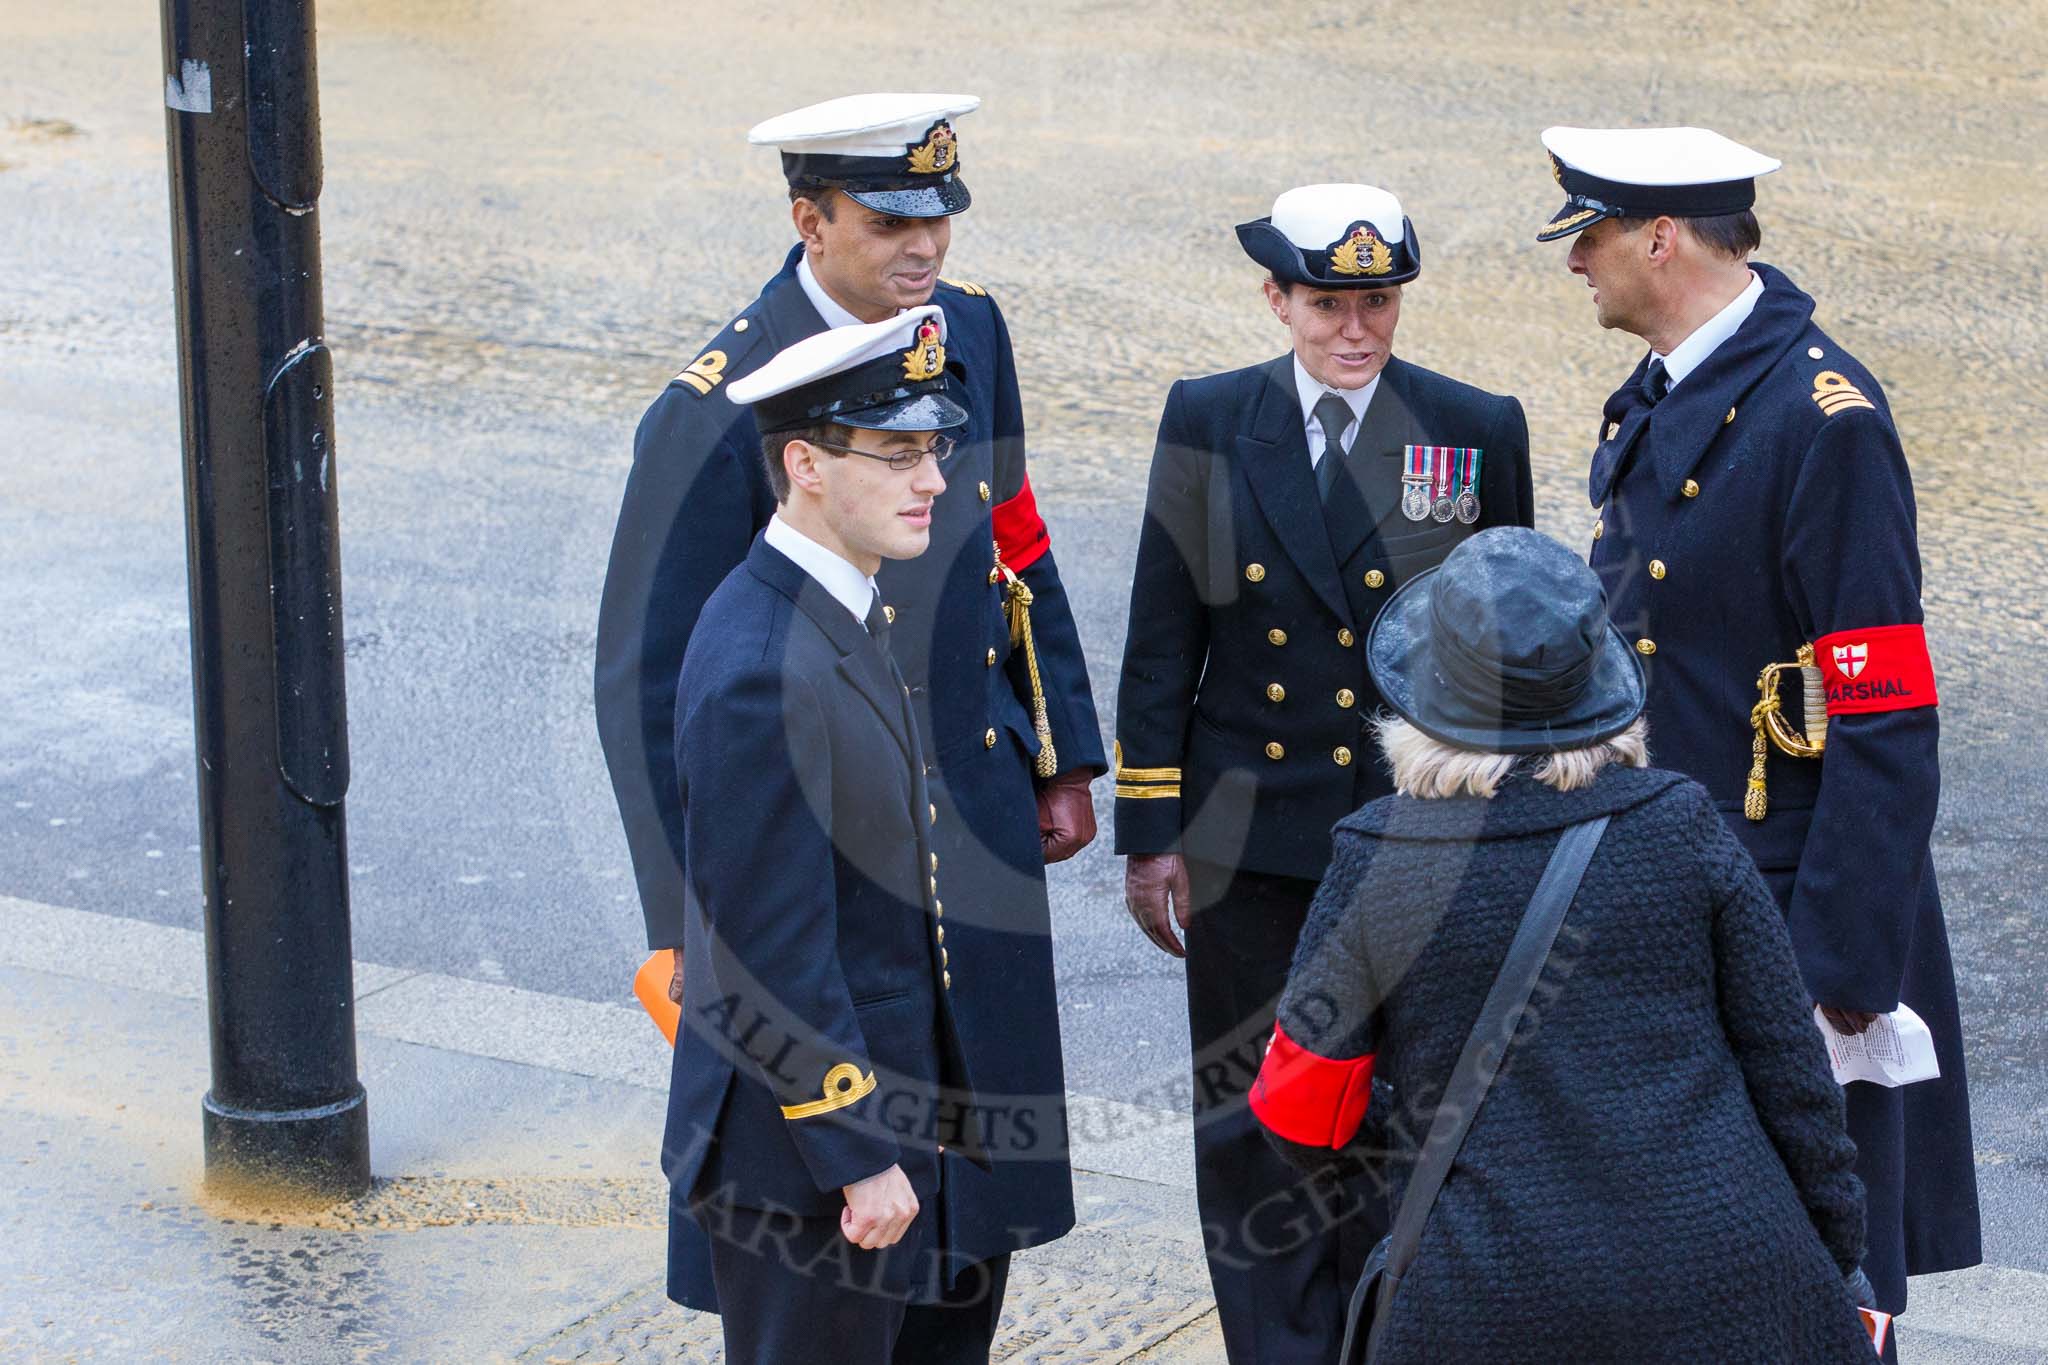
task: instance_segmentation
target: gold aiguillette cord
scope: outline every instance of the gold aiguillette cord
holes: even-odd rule
[[[1032,697],[1033,727],[1041,747],[1034,760],[1034,772],[1040,778],[1051,778],[1058,773],[1057,757],[1049,722],[1041,675],[1035,651],[1029,609],[1034,599],[1031,589],[1003,562],[998,542],[994,552],[994,562],[1006,585],[1007,598],[1004,606],[1012,647],[1021,645],[1025,653]]]
[[[1790,757],[1819,758],[1824,751],[1826,735],[1825,690],[1812,645],[1800,645],[1795,663],[1774,663],[1763,668],[1756,683],[1761,697],[1752,710],[1752,761],[1744,801],[1744,815],[1752,822],[1761,822],[1767,814],[1766,766],[1768,750],[1773,745]],[[1784,717],[1779,692],[1780,674],[1796,668],[1802,676],[1802,716],[1804,733],[1793,730]]]

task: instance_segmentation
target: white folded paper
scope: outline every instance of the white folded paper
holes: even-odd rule
[[[1902,1003],[1893,1013],[1878,1016],[1867,1031],[1859,1035],[1838,1034],[1816,1006],[1814,1017],[1827,1046],[1835,1080],[1841,1085],[1860,1080],[1891,1088],[1938,1077],[1940,1073],[1930,1030],[1917,1013]]]

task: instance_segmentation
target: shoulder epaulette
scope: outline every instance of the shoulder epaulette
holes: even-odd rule
[[[972,297],[986,297],[988,292],[984,287],[971,282],[941,278],[941,283],[958,290]]]
[[[753,340],[750,321],[744,314],[731,321],[710,346],[674,377],[671,383],[686,385],[701,396],[707,396],[724,380],[728,366],[735,357],[745,354]]]
[[[1826,417],[1831,417],[1845,411],[1858,408],[1875,410],[1875,406],[1850,379],[1837,371],[1825,370],[1814,375],[1811,397]]]

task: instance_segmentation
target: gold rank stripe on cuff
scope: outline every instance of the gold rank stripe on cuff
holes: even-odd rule
[[[1143,786],[1121,783],[1114,785],[1113,793],[1116,798],[1137,799],[1178,799],[1181,795],[1179,784]]]
[[[785,1119],[801,1119],[825,1114],[850,1106],[873,1091],[878,1083],[873,1072],[864,1075],[853,1063],[840,1063],[829,1070],[823,1080],[821,1099],[798,1104],[780,1106]]]
[[[1113,744],[1114,795],[1121,798],[1142,799],[1176,798],[1180,797],[1181,767],[1136,768],[1123,765],[1120,740]]]

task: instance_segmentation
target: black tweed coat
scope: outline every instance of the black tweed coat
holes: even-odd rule
[[[1587,789],[1564,795],[1518,775],[1491,800],[1380,798],[1336,825],[1334,857],[1301,938],[1278,1019],[1293,1042],[1325,1058],[1376,1054],[1375,1117],[1362,1131],[1393,1153],[1372,1162],[1399,1186],[1561,828],[1604,812],[1613,815],[1521,1027],[1441,1193],[1383,1335],[1383,1361],[1868,1362],[1874,1358],[1842,1280],[1864,1253],[1864,1203],[1843,1111],[1776,901],[1700,786],[1672,772],[1610,768]],[[1295,1159],[1328,1160],[1336,1154],[1275,1139]]]

